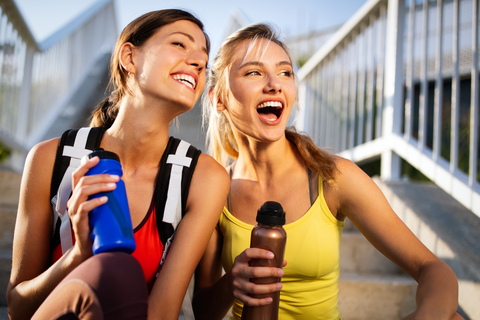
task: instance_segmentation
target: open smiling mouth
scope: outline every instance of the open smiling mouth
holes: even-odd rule
[[[181,82],[189,87],[193,90],[194,90],[196,86],[196,82],[194,78],[188,75],[184,74],[177,74],[173,76],[174,79],[180,82]]]
[[[273,101],[269,101],[263,103],[258,106],[256,110],[259,115],[260,116],[264,119],[268,121],[272,122],[276,120],[282,115],[283,111],[283,106],[281,102]]]

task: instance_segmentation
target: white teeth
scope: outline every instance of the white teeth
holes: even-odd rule
[[[195,89],[196,85],[195,79],[191,76],[184,74],[176,74],[172,77],[176,80],[178,80],[187,85],[193,89]]]
[[[283,108],[283,106],[281,102],[275,101],[268,101],[261,104],[256,108],[258,109],[268,107],[279,107]]]

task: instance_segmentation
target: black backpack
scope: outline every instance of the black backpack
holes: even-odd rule
[[[170,137],[165,151],[160,161],[160,168],[157,174],[154,193],[157,227],[161,241],[164,246],[160,267],[164,262],[177,227],[184,215],[191,180],[201,151],[182,140]],[[71,194],[71,174],[80,164],[81,158],[100,146],[103,135],[107,128],[101,127],[89,127],[85,128],[68,130],[62,135],[58,146],[52,178],[50,193],[54,220],[51,244],[52,250],[61,244],[63,253],[72,246],[71,225],[66,208],[66,204]]]

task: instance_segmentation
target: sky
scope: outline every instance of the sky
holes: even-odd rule
[[[206,31],[212,42],[212,52],[215,52],[226,35],[222,31],[227,27],[230,17],[235,10],[240,10],[251,23],[258,22],[268,22],[276,25],[284,36],[299,35],[310,31],[323,29],[344,24],[367,0],[242,0],[238,1],[216,0],[114,0],[117,16],[117,23],[119,32],[131,21],[142,14],[150,11],[169,8],[176,8],[185,9],[197,16],[204,24]],[[92,5],[98,0],[14,0],[17,4],[38,43],[45,39]]]

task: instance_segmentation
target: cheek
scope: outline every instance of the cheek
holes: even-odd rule
[[[289,101],[290,105],[293,105],[294,101],[295,103],[296,93],[296,89],[294,84],[292,85],[290,85],[286,86],[286,90],[287,98]]]
[[[231,87],[231,91],[233,98],[237,101],[242,104],[246,104],[249,103],[251,96],[252,98],[252,93],[255,91],[250,87],[245,85],[239,84],[236,85]]]
[[[197,87],[199,89],[200,93],[202,92],[205,86],[206,82],[206,76],[205,74],[201,74],[203,75],[199,76]]]

